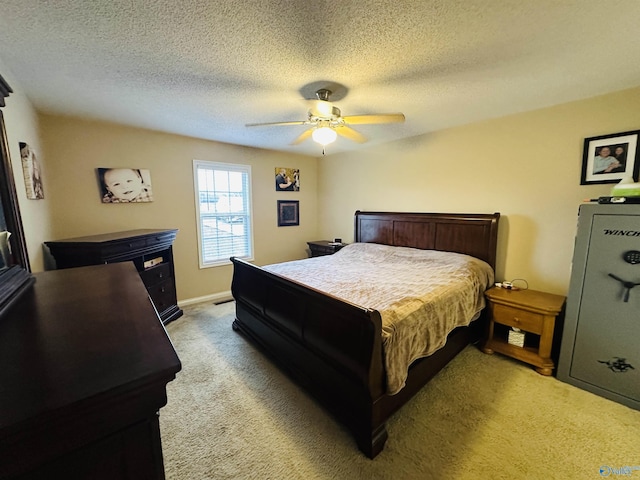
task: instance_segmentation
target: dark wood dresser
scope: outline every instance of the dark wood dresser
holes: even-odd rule
[[[164,472],[158,412],[167,402],[166,386],[181,368],[181,363],[153,306],[138,273],[131,263],[112,264],[51,271],[35,274],[36,282],[0,319],[0,479],[41,479],[62,478],[70,480],[164,479]]]
[[[177,234],[177,229],[156,230],[152,229],[141,229],[45,242],[54,258],[58,269],[118,262],[133,261],[164,324],[181,316],[183,312],[178,306],[176,290],[172,246]]]

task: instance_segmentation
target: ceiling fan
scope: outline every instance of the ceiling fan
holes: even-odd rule
[[[403,113],[381,114],[369,114],[342,116],[340,109],[332,104],[329,100],[332,90],[322,88],[316,91],[317,100],[313,100],[313,104],[309,110],[307,120],[264,123],[256,123],[246,124],[247,127],[262,126],[276,126],[311,125],[310,129],[306,130],[289,144],[296,145],[311,137],[315,141],[323,146],[324,154],[324,147],[336,140],[337,135],[362,144],[368,140],[365,136],[350,127],[351,125],[395,123],[401,123],[405,121],[405,117]]]

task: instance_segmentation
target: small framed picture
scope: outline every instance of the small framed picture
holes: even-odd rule
[[[278,226],[295,226],[299,225],[299,201],[277,200],[278,214]]]
[[[27,198],[35,200],[44,199],[43,185],[42,182],[40,166],[36,157],[36,153],[30,145],[24,142],[19,142],[23,172],[24,176]]]
[[[638,138],[640,131],[631,131],[586,138],[584,144],[581,185],[594,184],[618,183],[622,178],[629,176],[633,177],[634,181],[638,179],[638,172],[640,167],[638,145]]]
[[[300,191],[300,173],[299,169],[286,167],[276,167],[275,172],[275,187],[276,191]]]

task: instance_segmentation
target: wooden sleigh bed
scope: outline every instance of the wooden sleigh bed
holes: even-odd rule
[[[411,365],[404,388],[392,396],[386,393],[382,340],[382,322],[380,312],[350,303],[236,258],[231,258],[234,265],[232,292],[236,302],[236,319],[232,325],[266,352],[275,363],[303,387],[352,432],[361,451],[371,459],[381,452],[388,436],[384,423],[467,345],[478,340],[485,329],[484,315],[466,327],[458,327],[448,335],[446,344],[430,356],[417,360]],[[357,211],[355,215],[355,242],[361,242],[463,253],[483,260],[495,269],[497,236],[499,213],[488,214],[399,213]]]

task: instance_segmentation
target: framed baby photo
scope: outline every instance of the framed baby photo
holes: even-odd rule
[[[638,145],[639,130],[592,137],[584,139],[584,146],[581,181],[581,185],[596,184],[618,183],[621,179],[629,176],[633,177],[634,181],[638,179],[638,172],[640,167]]]
[[[278,226],[295,226],[299,225],[299,201],[278,200],[277,203],[278,213],[277,211],[278,219]]]
[[[153,197],[150,171],[145,169],[131,168],[96,168],[97,172],[102,203],[138,203],[153,202]]]

